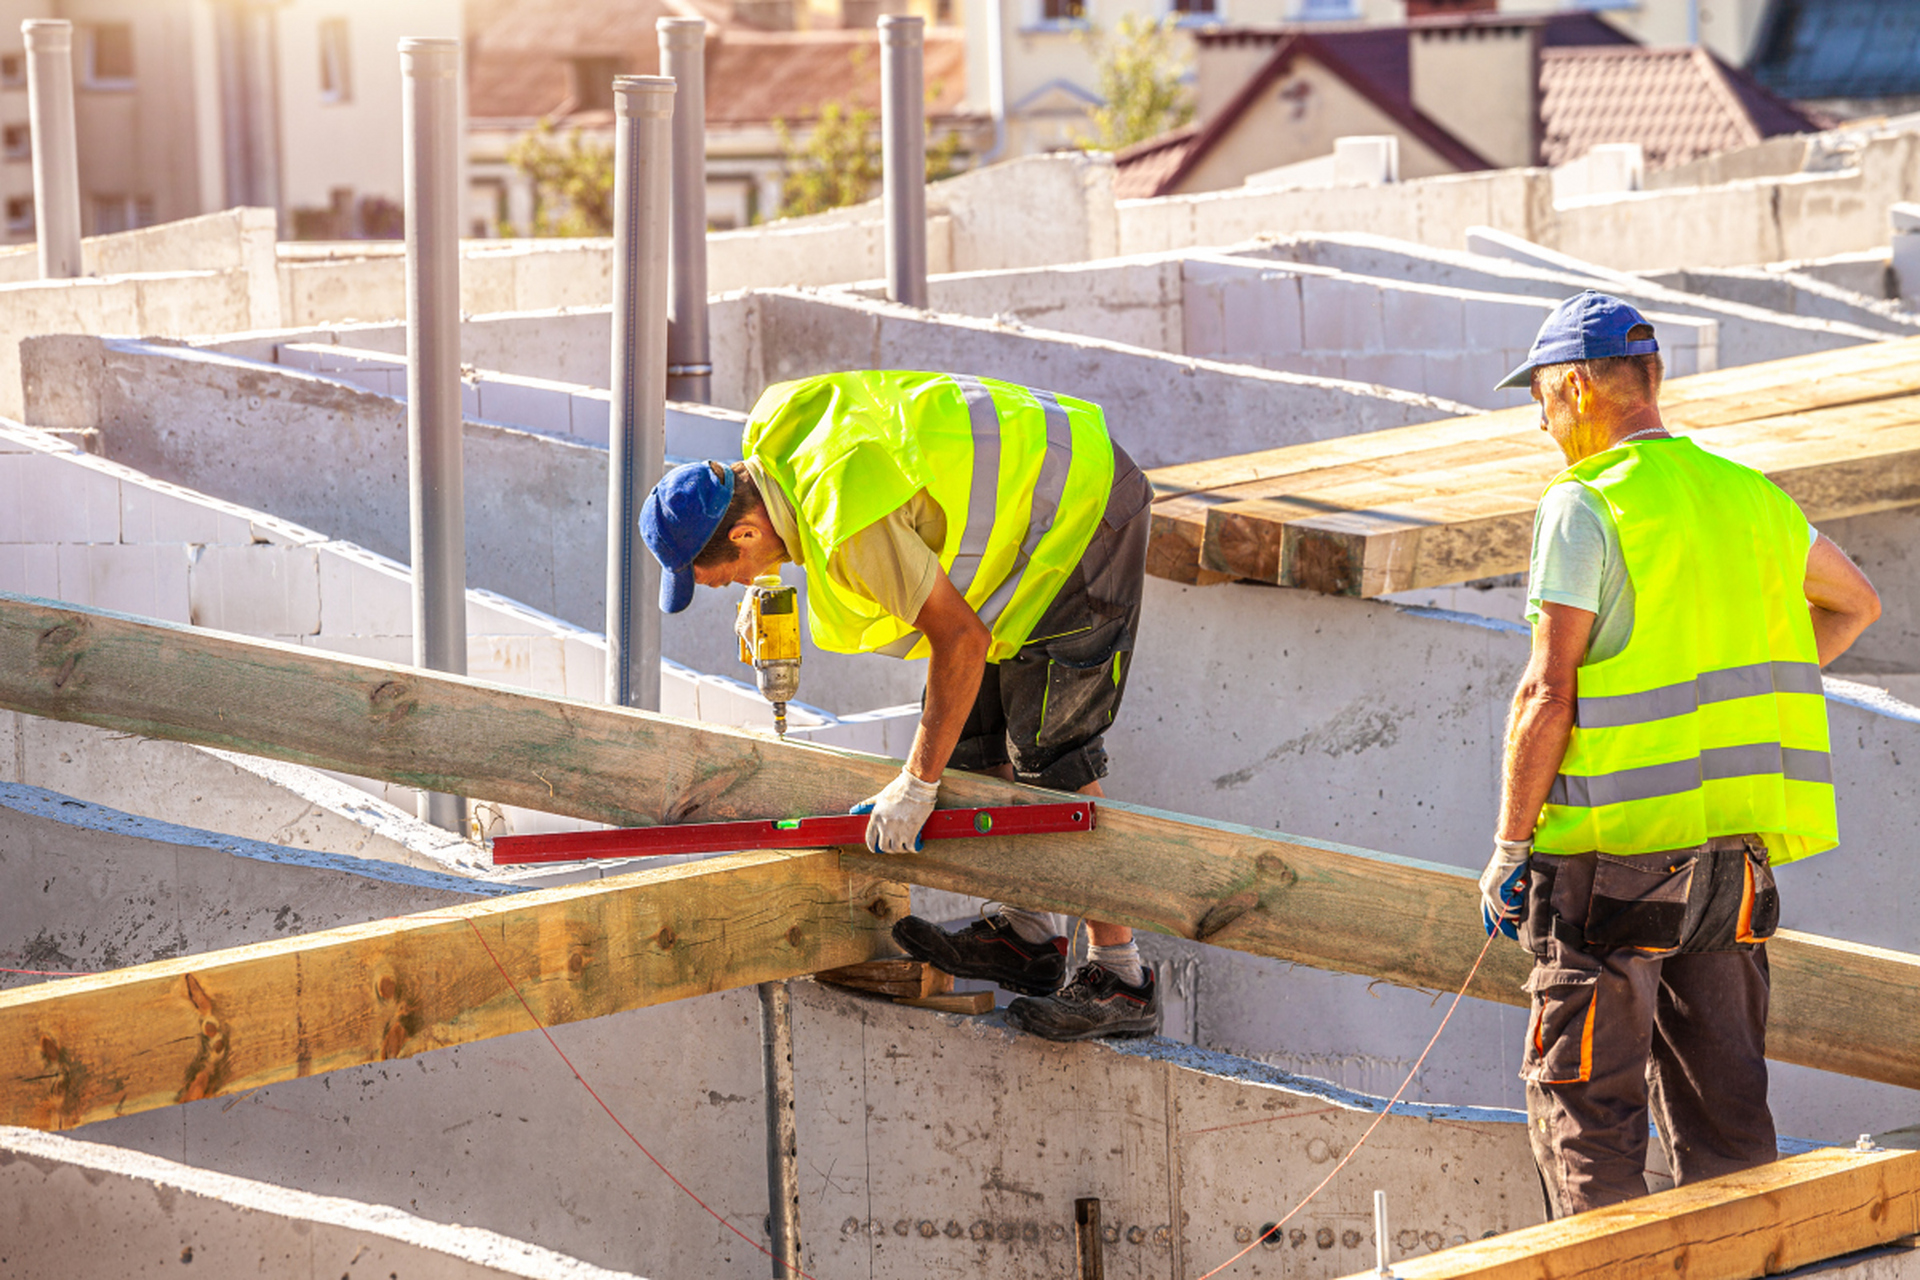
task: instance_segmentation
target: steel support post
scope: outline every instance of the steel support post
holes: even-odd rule
[[[708,317],[704,78],[705,22],[701,18],[664,17],[657,20],[662,75],[672,79],[677,87],[672,125],[670,297],[667,338],[667,398],[675,400],[711,403],[711,369]]]
[[[922,309],[927,305],[926,196],[925,189],[924,19],[918,16],[886,15],[878,19],[881,50],[882,127],[887,289],[889,299]]]
[[[411,564],[415,666],[462,675],[466,672],[466,577],[460,362],[459,225],[459,41],[448,38],[418,38],[399,41],[403,83],[403,187],[405,218]],[[465,833],[464,799],[427,792],[421,798],[421,817],[444,829]]]
[[[801,1273],[802,1262],[791,1004],[786,982],[767,982],[757,987],[761,1013],[767,1119],[770,1251],[773,1255],[772,1276],[777,1280],[790,1280]]]
[[[664,471],[670,180],[675,83],[667,77],[620,76],[613,79],[616,116],[607,610],[607,700],[613,704],[658,711],[660,694],[660,566],[640,540],[637,521],[645,498]]]
[[[69,21],[29,19],[21,23],[26,50],[35,228],[40,276],[46,279],[73,278],[83,274],[81,222],[72,62],[72,25]]]

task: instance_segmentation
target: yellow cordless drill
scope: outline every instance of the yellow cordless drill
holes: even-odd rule
[[[759,693],[773,704],[775,732],[784,739],[787,728],[787,704],[797,694],[801,657],[796,588],[782,584],[777,574],[756,577],[740,603],[736,621],[741,661],[752,664]]]

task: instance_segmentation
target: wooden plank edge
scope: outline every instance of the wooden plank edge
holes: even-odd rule
[[[1920,1152],[1892,1151],[1859,1152],[1829,1147],[1762,1166],[1419,1257],[1391,1261],[1397,1280],[1534,1280],[1538,1277],[1579,1275],[1597,1280],[1635,1280],[1648,1276],[1684,1274],[1688,1280],[1741,1280],[1778,1273],[1899,1239],[1920,1229]],[[1371,1280],[1371,1269],[1348,1280]]]

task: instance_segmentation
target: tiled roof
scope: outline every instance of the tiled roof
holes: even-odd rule
[[[1579,158],[1597,143],[1640,143],[1648,171],[1672,167],[1712,154],[1754,144],[1777,134],[1816,131],[1819,123],[1702,49],[1562,49],[1543,50],[1540,76],[1543,162],[1552,166]]]
[[[753,31],[701,10],[725,8],[712,0],[518,0],[482,32],[471,49],[468,70],[469,113],[475,121],[529,121],[546,117],[580,125],[604,122],[606,111],[575,113],[572,58],[614,58],[622,74],[657,74],[658,50],[655,20],[662,16],[706,16],[709,22],[706,75],[707,120],[711,124],[764,124],[775,119],[810,120],[830,101],[880,110],[878,33],[872,29],[777,32]],[[923,59],[930,116],[957,116],[965,94],[964,39],[935,29],[927,34]]]
[[[1115,152],[1114,195],[1116,199],[1146,198],[1160,194],[1169,179],[1178,172],[1200,134],[1200,125],[1190,124]]]

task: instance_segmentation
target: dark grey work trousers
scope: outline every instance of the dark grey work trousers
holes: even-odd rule
[[[1650,1116],[1677,1183],[1683,1185],[1775,1160],[1776,1136],[1766,1097],[1765,1029],[1770,984],[1763,942],[1778,924],[1778,896],[1758,837],[1722,837],[1696,849],[1623,857],[1534,855],[1524,936],[1536,959],[1526,986],[1533,996],[1523,1067],[1531,1144],[1555,1218],[1644,1196]]]

